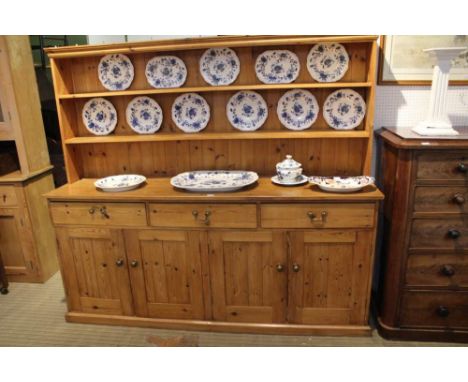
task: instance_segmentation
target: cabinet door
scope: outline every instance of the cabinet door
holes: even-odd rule
[[[317,231],[289,232],[290,244],[288,321],[292,323],[327,325],[352,324],[361,325],[367,323],[367,315],[371,269],[372,232],[366,231]]]
[[[204,312],[199,233],[186,231],[134,230],[125,230],[125,237],[132,287],[135,303],[136,314],[140,316],[158,318],[181,319],[204,319]]]
[[[214,320],[235,322],[270,323],[285,323],[286,315],[287,282],[286,269],[287,247],[284,233],[280,232],[260,231],[256,232],[229,231],[231,232],[209,232],[209,259],[213,316]]]
[[[37,267],[32,233],[28,216],[26,210],[19,208],[0,208],[0,251],[7,275],[32,275],[37,273],[38,269]]]
[[[91,313],[117,315],[133,315],[133,309],[127,263],[125,255],[124,243],[121,231],[102,228],[56,228],[59,247],[59,257],[62,269],[62,274],[66,288],[70,310]]]

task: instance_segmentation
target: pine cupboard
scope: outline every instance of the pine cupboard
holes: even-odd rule
[[[373,263],[377,212],[382,193],[374,186],[352,194],[329,194],[309,185],[289,188],[275,186],[270,180],[275,171],[275,164],[291,153],[302,163],[306,174],[337,175],[369,175],[372,146],[372,126],[376,41],[376,36],[244,36],[224,37],[49,49],[69,183],[47,194],[50,214],[58,236],[60,265],[68,301],[67,321],[75,322],[202,330],[262,333],[351,335],[370,334],[368,316]],[[281,126],[276,115],[276,101],[287,89],[304,88],[313,92],[321,105],[327,95],[338,88],[353,88],[366,98],[367,117],[355,131],[336,131],[329,128],[320,116],[312,128],[304,131],[290,131]],[[256,171],[260,177],[257,183],[240,191],[214,194],[184,192],[170,186],[170,177],[184,171],[202,169],[244,169]],[[316,83],[304,67],[307,53],[316,42],[342,42],[350,55],[350,68],[343,79],[335,83]],[[231,127],[226,117],[226,101],[237,90],[254,90],[260,92],[268,103],[269,116],[266,124],[256,132],[240,132]],[[257,80],[253,67],[256,57],[265,50],[277,48],[294,50],[303,65],[297,80],[290,84],[262,84]],[[232,85],[212,87],[204,83],[198,69],[199,56],[209,47],[229,47],[235,50],[241,62],[240,76]],[[175,96],[187,92],[202,93],[210,105],[212,117],[205,130],[196,134],[183,134],[171,121],[170,108]],[[181,88],[153,89],[145,82],[144,67],[148,59],[160,54],[173,54],[183,59],[189,72],[186,83]],[[153,135],[134,134],[126,124],[124,115],[127,102],[136,95],[149,95],[161,105],[164,115],[162,129]],[[117,52],[127,54],[135,66],[135,80],[126,91],[105,91],[97,77],[97,64],[103,55]],[[80,120],[82,105],[92,97],[105,97],[116,106],[119,122],[114,133],[106,136],[91,136]],[[94,187],[94,179],[117,173],[142,173],[149,179],[141,188],[123,193],[104,193]]]

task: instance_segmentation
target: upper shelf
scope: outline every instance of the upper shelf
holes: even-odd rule
[[[64,94],[58,95],[58,99],[75,99],[99,97],[132,96],[158,94],[171,94],[197,92],[210,92],[229,91],[252,90],[276,90],[326,88],[365,88],[373,86],[371,82],[334,82],[332,83],[300,83],[278,84],[263,84],[241,85],[215,86],[182,87],[176,88],[150,89],[115,91],[108,91],[70,94]]]

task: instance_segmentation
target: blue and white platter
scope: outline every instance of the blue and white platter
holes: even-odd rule
[[[315,97],[312,93],[306,90],[296,89],[286,92],[279,100],[277,106],[277,114],[280,121],[285,127],[291,130],[303,130],[311,127],[317,119],[319,110],[319,106]]]
[[[126,119],[127,123],[131,128],[134,131],[139,134],[152,134],[159,130],[163,119],[162,109],[156,101],[149,97],[145,96],[140,96],[132,99],[127,106],[126,111]]]
[[[228,85],[234,82],[238,76],[240,71],[240,62],[236,52],[229,48],[212,48],[205,51],[201,57],[199,62],[200,72],[205,81],[209,84],[215,86]]]
[[[335,82],[339,80],[344,76],[348,69],[349,63],[349,56],[344,46],[338,43],[321,43],[313,46],[309,52],[307,59],[307,67],[312,78],[319,82]]]
[[[323,115],[327,124],[334,129],[339,130],[350,130],[356,128],[364,119],[366,111],[366,105],[362,96],[352,89],[340,89],[330,94],[325,101],[323,108]]]
[[[204,192],[208,193],[215,192],[228,192],[235,191],[255,183],[258,179],[258,174],[251,171],[228,171],[218,170],[216,171],[194,171],[181,173],[174,177],[170,181],[172,186],[194,192]]]
[[[309,183],[317,185],[321,189],[328,192],[345,193],[356,192],[369,185],[373,185],[376,180],[372,177],[366,176],[344,177],[331,177],[313,176],[309,178]]]
[[[111,102],[103,98],[93,98],[86,102],[82,110],[82,120],[87,130],[96,135],[108,135],[114,130],[117,124],[117,113],[115,108]]]
[[[287,50],[269,50],[262,53],[257,57],[255,67],[256,75],[260,81],[267,84],[284,83],[291,83],[298,77],[300,69],[300,63],[296,54]]]
[[[176,98],[172,106],[172,119],[179,129],[187,133],[195,133],[204,129],[208,124],[210,117],[210,107],[204,98],[195,93],[185,93]]]
[[[149,60],[146,66],[145,73],[148,83],[155,88],[176,88],[181,86],[185,83],[187,75],[187,69],[184,62],[179,58],[175,56],[156,56]]]
[[[108,192],[119,192],[128,191],[136,188],[146,181],[146,177],[140,175],[131,174],[127,175],[119,175],[111,176],[99,179],[94,184],[95,186],[103,191]]]
[[[260,94],[252,91],[239,91],[230,98],[227,104],[226,111],[228,119],[232,126],[237,129],[243,131],[254,131],[260,128],[265,122],[268,116],[268,107],[265,101]]]
[[[98,76],[100,81],[105,88],[112,91],[124,90],[131,86],[134,76],[134,67],[130,60],[126,55],[120,54],[110,54],[101,58],[98,67]]]

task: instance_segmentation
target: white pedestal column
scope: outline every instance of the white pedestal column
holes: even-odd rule
[[[434,63],[434,67],[431,90],[429,108],[426,120],[419,123],[413,130],[418,134],[427,136],[434,135],[456,135],[459,133],[451,127],[452,125],[448,117],[446,107],[446,102],[449,78],[449,74],[452,60],[458,56],[462,52],[468,48],[465,47],[459,47],[455,48],[433,48],[423,50],[430,55]]]

